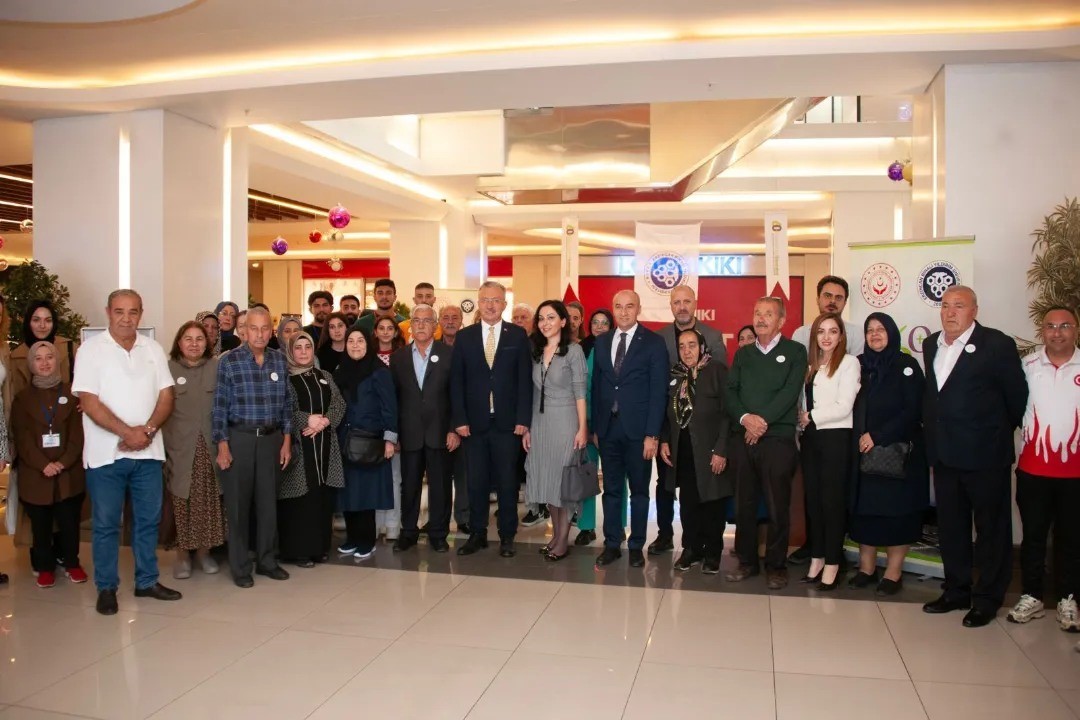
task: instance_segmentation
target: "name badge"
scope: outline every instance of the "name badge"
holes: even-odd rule
[[[328,385],[328,381],[325,379],[320,377],[319,382],[324,385]]]
[[[185,385],[187,382],[187,378],[183,376],[181,376],[176,379],[176,383],[179,385]]]
[[[68,404],[68,398],[65,396],[60,396],[58,399],[58,403],[62,405],[64,405]]]
[[[965,352],[969,353],[974,353],[976,349],[977,348],[973,345],[969,344],[964,347]]]
[[[784,355],[781,355],[777,356],[776,361],[778,363],[783,363],[786,361],[786,357]]]
[[[43,448],[56,448],[60,447],[60,433],[47,433],[42,435]]]
[[[278,381],[279,377],[277,373],[273,371],[270,375],[270,379],[275,382]]]
[[[434,355],[430,357],[430,362],[435,363],[439,362],[439,356],[435,355]]]

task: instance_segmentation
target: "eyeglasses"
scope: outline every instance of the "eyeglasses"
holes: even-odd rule
[[[1066,322],[1064,323],[1046,323],[1042,326],[1044,331],[1058,331],[1067,332],[1076,328],[1075,324]]]
[[[496,298],[479,298],[478,301],[479,304],[489,305],[493,305],[506,301],[502,298],[494,297]]]

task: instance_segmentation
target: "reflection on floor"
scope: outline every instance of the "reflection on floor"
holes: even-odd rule
[[[1080,718],[1080,655],[1071,649],[1079,637],[1060,632],[1050,616],[1020,627],[999,621],[976,631],[961,627],[961,615],[926,616],[918,604],[937,593],[936,583],[905,577],[905,590],[894,601],[880,602],[869,589],[818,593],[794,582],[784,593],[768,594],[759,580],[734,586],[719,576],[672,572],[672,554],[649,559],[644,569],[630,569],[624,560],[601,572],[592,568],[597,548],[577,548],[567,561],[546,564],[535,551],[549,530],[540,526],[521,532],[516,559],[500,559],[494,547],[468,558],[430,553],[426,545],[396,554],[385,544],[371,561],[340,560],[310,569],[289,568],[293,579],[281,583],[258,577],[252,590],[236,589],[227,573],[172,581],[168,554],[162,553],[162,580],[186,593],[181,602],[164,603],[131,596],[132,562],[128,550],[122,552],[120,613],[110,618],[96,615],[94,587],[61,580],[50,590],[36,588],[24,551],[0,537],[0,567],[11,575],[11,584],[0,588],[0,720],[62,718],[379,718],[438,720],[574,717],[596,719],[654,720],[657,716],[695,718],[1000,718]]]

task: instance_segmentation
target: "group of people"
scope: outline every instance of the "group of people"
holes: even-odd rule
[[[1047,534],[1054,523],[1065,546],[1058,619],[1064,629],[1080,630],[1074,597],[1080,593],[1080,542],[1067,514],[1080,507],[1076,432],[1080,392],[1075,310],[1053,307],[1042,321],[1045,347],[1022,363],[1010,338],[977,322],[977,297],[969,287],[953,287],[942,297],[941,329],[922,344],[926,371],[904,349],[896,322],[886,313],[872,313],[859,329],[841,318],[849,288],[843,279],[828,275],[817,286],[819,317],[784,337],[785,302],[770,296],[757,300],[729,369],[723,335],[697,319],[695,292],[683,285],[670,293],[672,321],[655,332],[639,323],[640,298],[625,290],[587,318],[581,304],[547,300],[534,309],[519,304],[505,323],[506,289],[495,281],[479,286],[477,320],[467,328],[456,304],[437,310],[434,286],[417,285],[410,319],[396,314],[397,287],[387,278],[375,282],[375,309],[361,312],[360,299],[318,291],[308,298],[313,324],[285,315],[274,333],[268,308],[223,302],[179,327],[169,353],[137,332],[143,301],[133,290],[117,290],[107,299],[108,329],[79,347],[56,335],[57,314],[46,300],[28,307],[23,343],[4,358],[7,419],[0,434],[0,462],[18,458],[18,494],[33,529],[32,565],[42,588],[54,584],[57,564],[77,583],[87,579],[78,562],[78,526],[87,489],[92,505],[94,572],[100,613],[117,612],[117,554],[128,497],[137,595],[173,601],[181,594],[160,584],[156,556],[162,507],[172,514],[175,578],[219,571],[210,549],[226,544],[233,581],[250,588],[253,573],[281,581],[289,577],[281,562],[309,568],[336,552],[369,559],[382,528],[397,551],[408,551],[425,532],[432,551],[447,552],[451,520],[468,537],[456,553],[471,555],[488,547],[489,493],[495,496],[500,556],[513,557],[518,525],[552,520],[552,538],[540,551],[553,563],[571,554],[570,527],[578,525],[577,546],[596,539],[596,498],[564,498],[564,469],[587,459],[602,463],[604,522],[598,568],[617,562],[626,543],[632,568],[673,548],[674,500],[679,497],[683,545],[674,569],[719,574],[729,503],[734,507],[738,564],[725,578],[736,583],[761,573],[758,528],[764,514],[766,585],[774,590],[786,587],[788,563],[810,562],[802,581],[829,592],[841,583],[845,537],[860,544],[858,568],[848,585],[890,595],[900,591],[907,549],[920,538],[932,470],[946,583],[941,597],[925,606],[927,613],[966,609],[965,626],[986,625],[1002,605],[1011,572],[1011,473],[1014,429],[1023,426],[1017,496],[1023,523],[1023,597],[1008,617],[1018,623],[1041,617]],[[790,503],[797,466],[804,480],[807,543],[789,556]],[[655,462],[658,537],[646,547],[651,473]],[[346,541],[334,548],[334,514],[343,515]],[[429,522],[419,525],[424,479],[428,486]],[[528,512],[520,523],[516,509],[522,476]],[[877,548],[886,548],[885,570],[878,578]]]

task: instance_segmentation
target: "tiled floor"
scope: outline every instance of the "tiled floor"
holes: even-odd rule
[[[846,589],[824,596],[796,583],[780,594],[767,594],[760,579],[736,586],[698,572],[673,574],[670,553],[634,571],[623,562],[601,572],[591,567],[595,549],[579,549],[564,563],[545,563],[535,551],[546,530],[540,526],[521,533],[518,557],[505,561],[492,550],[467,558],[429,553],[425,544],[402,555],[381,546],[374,560],[357,564],[350,559],[294,573],[287,583],[258,578],[252,590],[235,589],[227,573],[172,582],[163,553],[163,579],[186,594],[177,604],[137,600],[124,587],[118,616],[101,618],[93,610],[94,589],[60,580],[52,590],[36,589],[24,553],[0,537],[0,566],[13,577],[0,591],[0,720],[68,718],[381,718],[436,720],[575,717],[634,720],[661,717],[720,718],[1035,719],[1080,718],[1080,654],[1072,649],[1080,637],[1059,632],[1051,617],[1020,627],[999,621],[978,631],[961,628],[961,615],[927,616],[918,604],[937,593],[936,584],[909,577],[900,597],[879,603],[871,592]],[[122,577],[131,577],[130,553],[122,552]]]

